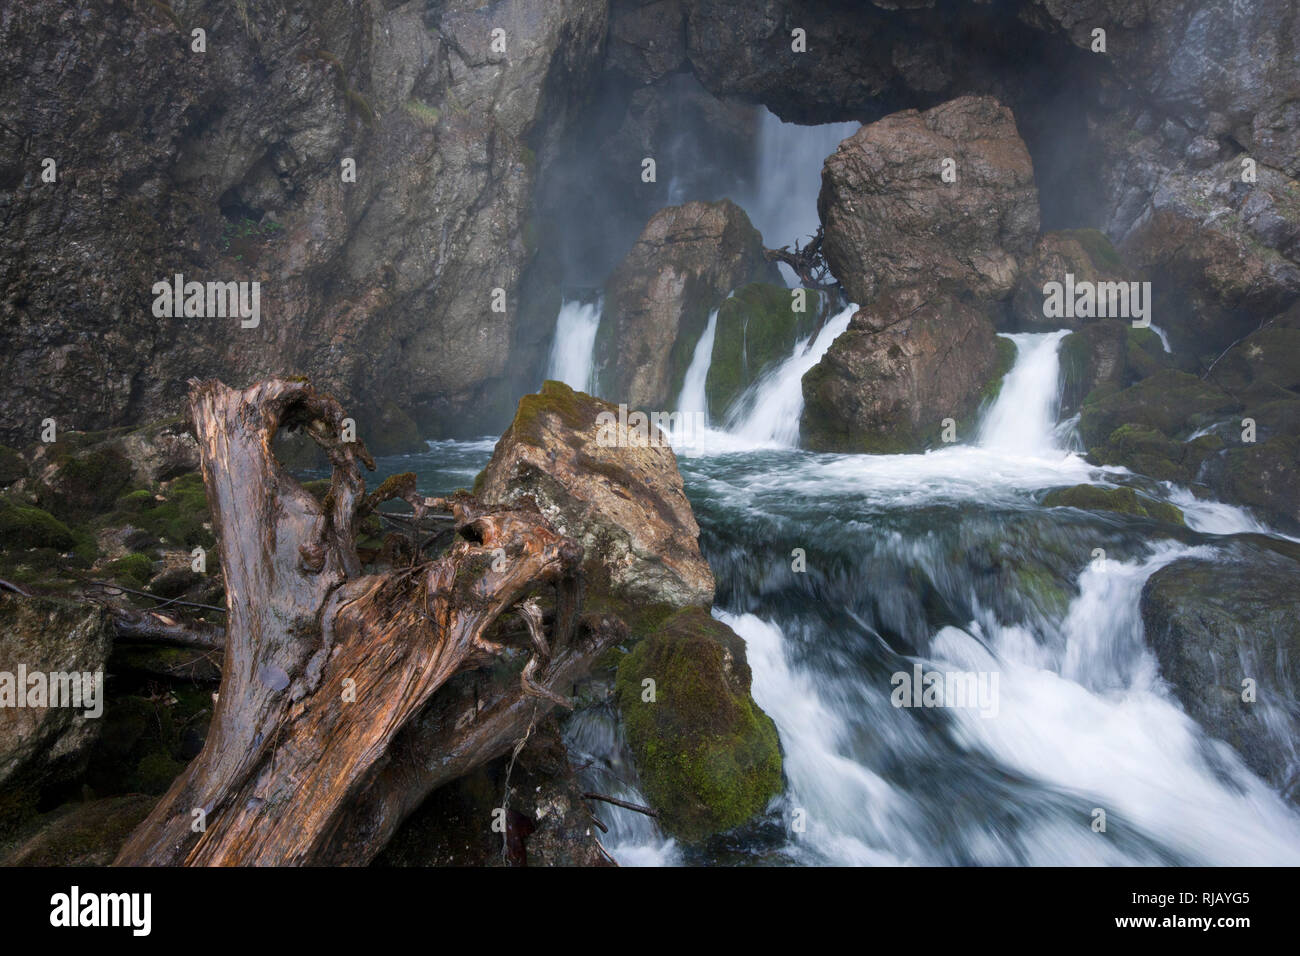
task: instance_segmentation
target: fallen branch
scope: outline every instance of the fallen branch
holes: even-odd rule
[[[659,815],[657,811],[645,806],[632,803],[606,795],[592,792],[584,792],[582,795],[584,799],[600,801],[649,816],[657,819]]]
[[[220,693],[204,748],[121,848],[119,865],[367,864],[432,788],[508,751],[533,719],[565,700],[559,691],[571,685],[618,636],[617,619],[579,625],[581,546],[555,532],[535,508],[485,510],[470,496],[425,500],[414,493],[414,477],[399,476],[367,496],[360,468],[374,466],[362,443],[343,441],[343,408],[301,381],[272,380],[240,392],[213,381],[191,383],[190,403],[229,601]],[[452,512],[455,542],[439,557],[380,575],[362,575],[356,544],[359,520],[391,496],[411,502],[417,523],[429,509]],[[332,465],[331,489],[318,501],[288,474],[269,449],[278,428],[299,426],[324,449]],[[521,649],[505,643],[498,621],[513,610],[524,619],[530,643]],[[546,635],[540,600],[553,606]],[[508,666],[480,671],[495,660]]]

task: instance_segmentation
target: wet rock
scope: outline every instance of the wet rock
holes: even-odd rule
[[[698,547],[699,529],[684,491],[673,451],[655,430],[636,431],[635,423],[620,425],[617,407],[556,382],[546,382],[540,393],[522,398],[514,421],[498,443],[488,464],[475,484],[475,493],[489,506],[532,499],[558,531],[578,539],[585,548],[584,564],[591,588],[635,604],[711,606],[715,581]]]
[[[0,672],[9,675],[8,695],[22,694],[28,706],[16,707],[17,698],[5,699],[0,709],[0,786],[40,791],[75,778],[84,768],[90,751],[101,730],[104,695],[103,674],[112,639],[107,614],[99,607],[37,597],[26,598],[6,593],[0,595]],[[20,667],[28,676],[58,674],[98,675],[97,684],[80,706],[52,706],[48,686],[39,699],[32,696],[34,685],[16,687]],[[0,685],[0,698],[6,694],[6,688]]]
[[[1044,507],[1068,507],[1091,511],[1106,511],[1146,518],[1170,524],[1181,526],[1185,524],[1183,513],[1178,507],[1137,493],[1132,488],[1124,487],[1111,488],[1086,484],[1050,491],[1043,500]]]
[[[604,314],[596,346],[598,386],[603,395],[633,408],[667,409],[676,398],[696,344],[707,323],[707,316],[734,289],[754,281],[780,281],[774,265],[765,260],[761,238],[743,211],[728,199],[714,203],[694,202],[663,209],[652,218],[631,251],[607,281]]]
[[[1062,383],[1062,412],[1069,415],[1079,408],[1086,397],[1097,389],[1109,387],[1117,390],[1127,385],[1129,342],[1129,325],[1117,320],[1100,320],[1085,325],[1062,340],[1059,355]]]
[[[733,402],[766,371],[790,356],[796,343],[814,333],[821,315],[823,297],[816,291],[804,290],[804,311],[794,312],[795,302],[791,289],[773,284],[755,283],[739,289],[719,307],[711,362],[707,374],[706,391],[712,421],[720,422]]]
[[[1152,479],[1187,484],[1200,480],[1207,462],[1225,447],[1223,439],[1216,434],[1207,434],[1190,441],[1181,441],[1173,439],[1157,429],[1141,425],[1123,425],[1116,429],[1102,442],[1089,450],[1088,459],[1097,464],[1121,466]]]
[[[1252,444],[1238,444],[1227,448],[1221,457],[1207,463],[1204,481],[1226,500],[1252,507],[1282,530],[1294,535],[1300,532],[1300,470],[1296,467],[1300,459],[1300,438],[1295,433]]]
[[[1062,327],[1077,328],[1097,320],[1070,318],[1049,318],[1044,315],[1044,285],[1050,282],[1064,283],[1066,274],[1072,274],[1077,282],[1134,281],[1134,270],[1128,268],[1105,235],[1093,228],[1050,232],[1041,236],[1024,262],[1011,303],[1012,319],[1016,326],[1028,331],[1051,331]]]
[[[1169,437],[1183,437],[1201,426],[1211,424],[1241,407],[1236,400],[1216,386],[1184,372],[1168,370],[1156,374],[1124,390],[1085,405],[1081,413],[1080,431],[1086,445],[1090,448],[1104,441],[1118,428],[1125,426],[1144,426],[1156,429]]]
[[[1158,659],[1162,674],[1189,715],[1215,736],[1233,746],[1248,766],[1294,802],[1300,799],[1300,703],[1297,699],[1296,662],[1300,657],[1300,565],[1277,554],[1239,546],[1219,560],[1183,559],[1163,568],[1151,577],[1142,591],[1141,612],[1147,638]],[[1243,700],[1245,680],[1255,683],[1254,702]]]
[[[992,397],[1014,360],[1014,345],[995,336],[992,323],[980,304],[949,288],[930,286],[891,289],[854,315],[847,330],[836,339],[823,359],[803,377],[804,408],[800,424],[803,446],[820,451],[886,453],[919,452],[940,440],[944,419],[952,418],[959,436],[971,427],[980,404]]]
[[[851,300],[867,304],[879,291],[914,283],[947,280],[962,285],[983,300],[1005,299],[1014,288],[1022,259],[1031,252],[1038,232],[1039,216],[1033,166],[1010,111],[991,97],[966,96],[923,112],[906,110],[865,126],[842,143],[824,164],[818,207],[825,230],[824,252],[829,265]],[[956,182],[943,182],[941,164],[946,157],[955,160]]]
[[[742,639],[703,609],[689,608],[670,618],[659,632],[641,641],[618,665],[617,694],[630,745],[650,804],[661,813],[660,826],[686,842],[696,842],[744,823],[763,810],[782,787],[781,755],[775,725],[750,697],[751,676]]]

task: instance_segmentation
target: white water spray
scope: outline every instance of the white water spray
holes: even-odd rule
[[[557,318],[555,335],[547,371],[547,378],[561,381],[577,390],[591,393],[594,388],[594,347],[601,316],[602,306],[600,302],[592,303],[570,301],[563,303]]]
[[[683,385],[678,401],[677,411],[691,414],[702,413],[707,421],[708,407],[706,392],[706,382],[711,363],[715,339],[718,310],[714,309],[710,314],[704,331],[695,348],[692,359],[685,376]]]

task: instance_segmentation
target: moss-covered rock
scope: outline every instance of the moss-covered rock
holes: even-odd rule
[[[143,553],[132,553],[109,563],[107,569],[116,580],[134,584],[140,588],[147,583],[153,575],[153,559]]]
[[[1127,384],[1142,380],[1170,367],[1172,357],[1165,350],[1159,335],[1149,328],[1133,328],[1130,322],[1126,327],[1127,344],[1126,353],[1126,372]]]
[[[790,288],[768,283],[751,283],[738,290],[719,307],[711,362],[706,382],[709,411],[714,421],[720,421],[733,402],[769,368],[788,357],[799,340],[811,334],[822,307],[822,293],[804,289],[804,312],[794,312],[795,299]]]
[[[1186,484],[1198,480],[1203,463],[1224,447],[1223,439],[1214,434],[1207,434],[1189,442],[1175,441],[1156,429],[1139,425],[1124,425],[1112,432],[1105,441],[1089,450],[1089,458],[1097,464],[1120,466],[1150,478]]]
[[[703,609],[690,608],[673,615],[658,632],[639,643],[618,665],[617,694],[628,738],[648,800],[660,812],[662,828],[685,841],[696,842],[739,825],[761,812],[782,787],[781,755],[775,725],[750,697],[751,678],[743,640]]]
[[[39,503],[64,521],[81,522],[110,511],[116,501],[128,488],[132,481],[133,471],[130,460],[117,449],[106,447],[96,447],[81,453],[63,456],[43,475],[37,491]]]
[[[1180,371],[1166,369],[1128,388],[1097,401],[1085,403],[1081,413],[1080,430],[1086,445],[1090,448],[1104,441],[1120,426],[1146,426],[1157,430],[1172,438],[1181,437],[1240,408],[1237,401],[1215,385]]]
[[[39,791],[74,778],[84,768],[90,749],[102,727],[95,708],[104,704],[103,674],[112,639],[108,613],[101,607],[39,597],[20,597],[6,593],[0,595],[0,674],[16,675],[22,667],[29,675],[58,673],[101,675],[90,687],[77,683],[83,694],[78,705],[49,706],[53,698],[46,696],[43,706],[16,707],[14,694],[28,689],[16,687],[12,675],[0,689],[0,720],[0,789],[11,786],[28,786]]]
[[[1225,499],[1259,509],[1271,520],[1293,534],[1300,530],[1300,437],[1280,436],[1265,442],[1230,447],[1207,467],[1206,482]]]
[[[1181,526],[1186,523],[1181,509],[1167,502],[1162,502],[1137,493],[1130,487],[1104,487],[1095,485],[1083,484],[1048,492],[1042,503],[1048,507],[1070,507],[1082,510],[1116,512]]]
[[[211,515],[201,474],[192,471],[163,484],[157,493],[134,491],[118,499],[111,514],[100,523],[109,526],[131,525],[156,540],[179,547],[192,548],[196,546],[211,548],[216,542],[210,527]]]
[[[416,422],[394,402],[390,401],[382,406],[376,414],[361,418],[359,434],[372,454],[381,456],[407,454],[426,450],[426,446],[422,439]]]
[[[68,549],[74,546],[76,540],[68,526],[46,511],[36,507],[16,502],[0,496],[0,549],[9,550],[17,548],[39,548]]]
[[[475,492],[486,505],[515,504],[530,498],[558,531],[583,543],[584,568],[592,593],[605,593],[636,605],[711,606],[715,582],[698,546],[699,529],[685,493],[672,448],[657,438],[620,424],[617,407],[551,380],[538,393],[521,398],[516,417],[495,448],[491,461],[475,484]]]
[[[1125,324],[1115,320],[1102,320],[1088,323],[1064,338],[1059,349],[1059,359],[1063,386],[1062,411],[1068,414],[1078,409],[1086,397],[1099,388],[1109,386],[1122,387],[1126,384],[1128,343]]]

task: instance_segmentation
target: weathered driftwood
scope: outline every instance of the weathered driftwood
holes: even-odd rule
[[[388,482],[367,496],[360,466],[374,467],[362,443],[342,441],[344,412],[335,401],[299,381],[271,380],[240,392],[213,381],[191,382],[190,405],[220,549],[228,606],[222,683],[205,747],[121,849],[119,865],[368,863],[430,789],[506,751],[536,717],[562,701],[563,692],[616,635],[614,628],[579,625],[581,547],[554,531],[536,510],[483,510],[469,495],[446,501],[416,496],[413,477]],[[359,520],[389,497],[411,501],[418,521],[427,509],[452,512],[456,540],[439,558],[363,577],[355,543]],[[319,502],[285,471],[270,450],[280,426],[302,427],[325,449],[333,469],[330,491]],[[520,652],[488,636],[499,618],[515,611],[521,615],[532,646]],[[452,693],[435,695],[456,674],[501,660],[468,710],[463,679]],[[544,635],[537,596],[554,603],[550,638]]]

